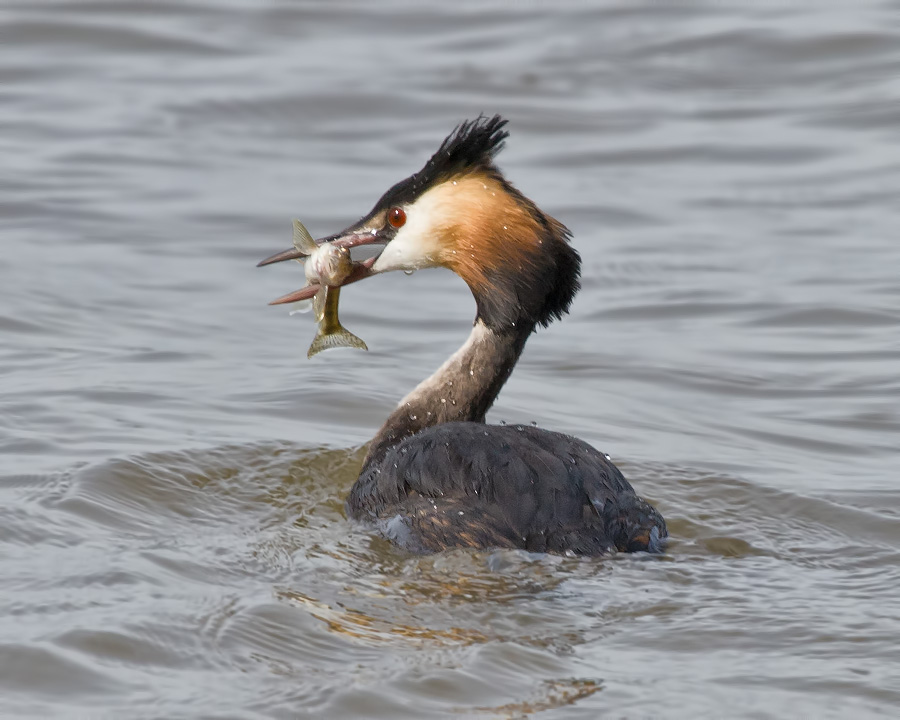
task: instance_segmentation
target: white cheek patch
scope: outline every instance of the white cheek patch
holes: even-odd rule
[[[406,208],[407,222],[387,245],[371,269],[375,272],[385,272],[397,270],[415,270],[438,266],[441,247],[440,228],[444,225],[440,222],[442,209],[441,194],[433,190],[425,194],[412,205]]]
[[[424,238],[406,231],[405,226],[386,247],[378,257],[372,268],[374,272],[385,272],[397,270],[415,270],[438,266],[437,253],[438,247],[436,243],[429,242],[429,238]]]

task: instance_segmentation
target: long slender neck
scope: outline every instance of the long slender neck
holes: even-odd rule
[[[467,341],[430,377],[421,383],[404,398],[373,439],[363,465],[364,469],[373,463],[377,463],[394,444],[426,428],[451,421],[484,422],[485,416],[510,374],[534,328],[534,324],[520,323],[508,330],[496,331],[477,320]]]

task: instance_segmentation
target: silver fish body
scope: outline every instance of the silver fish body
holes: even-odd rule
[[[294,246],[308,256],[305,262],[305,272],[308,283],[321,285],[313,300],[314,313],[318,324],[317,333],[307,353],[309,359],[323,350],[340,347],[351,347],[368,350],[365,342],[342,326],[338,316],[338,309],[341,285],[351,273],[354,267],[348,248],[339,248],[327,243],[318,245],[300,221],[294,219]]]

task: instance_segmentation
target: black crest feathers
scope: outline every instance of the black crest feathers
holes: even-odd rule
[[[410,203],[426,190],[449,178],[477,170],[494,171],[493,159],[502,149],[509,134],[505,127],[508,121],[499,115],[488,118],[482,115],[473,120],[462,122],[444,140],[438,150],[420,171],[394,185],[378,201],[373,212],[395,205]]]

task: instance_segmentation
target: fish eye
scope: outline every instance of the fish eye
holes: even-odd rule
[[[389,210],[387,218],[391,227],[398,229],[404,225],[407,219],[405,211],[400,207],[394,207]]]

